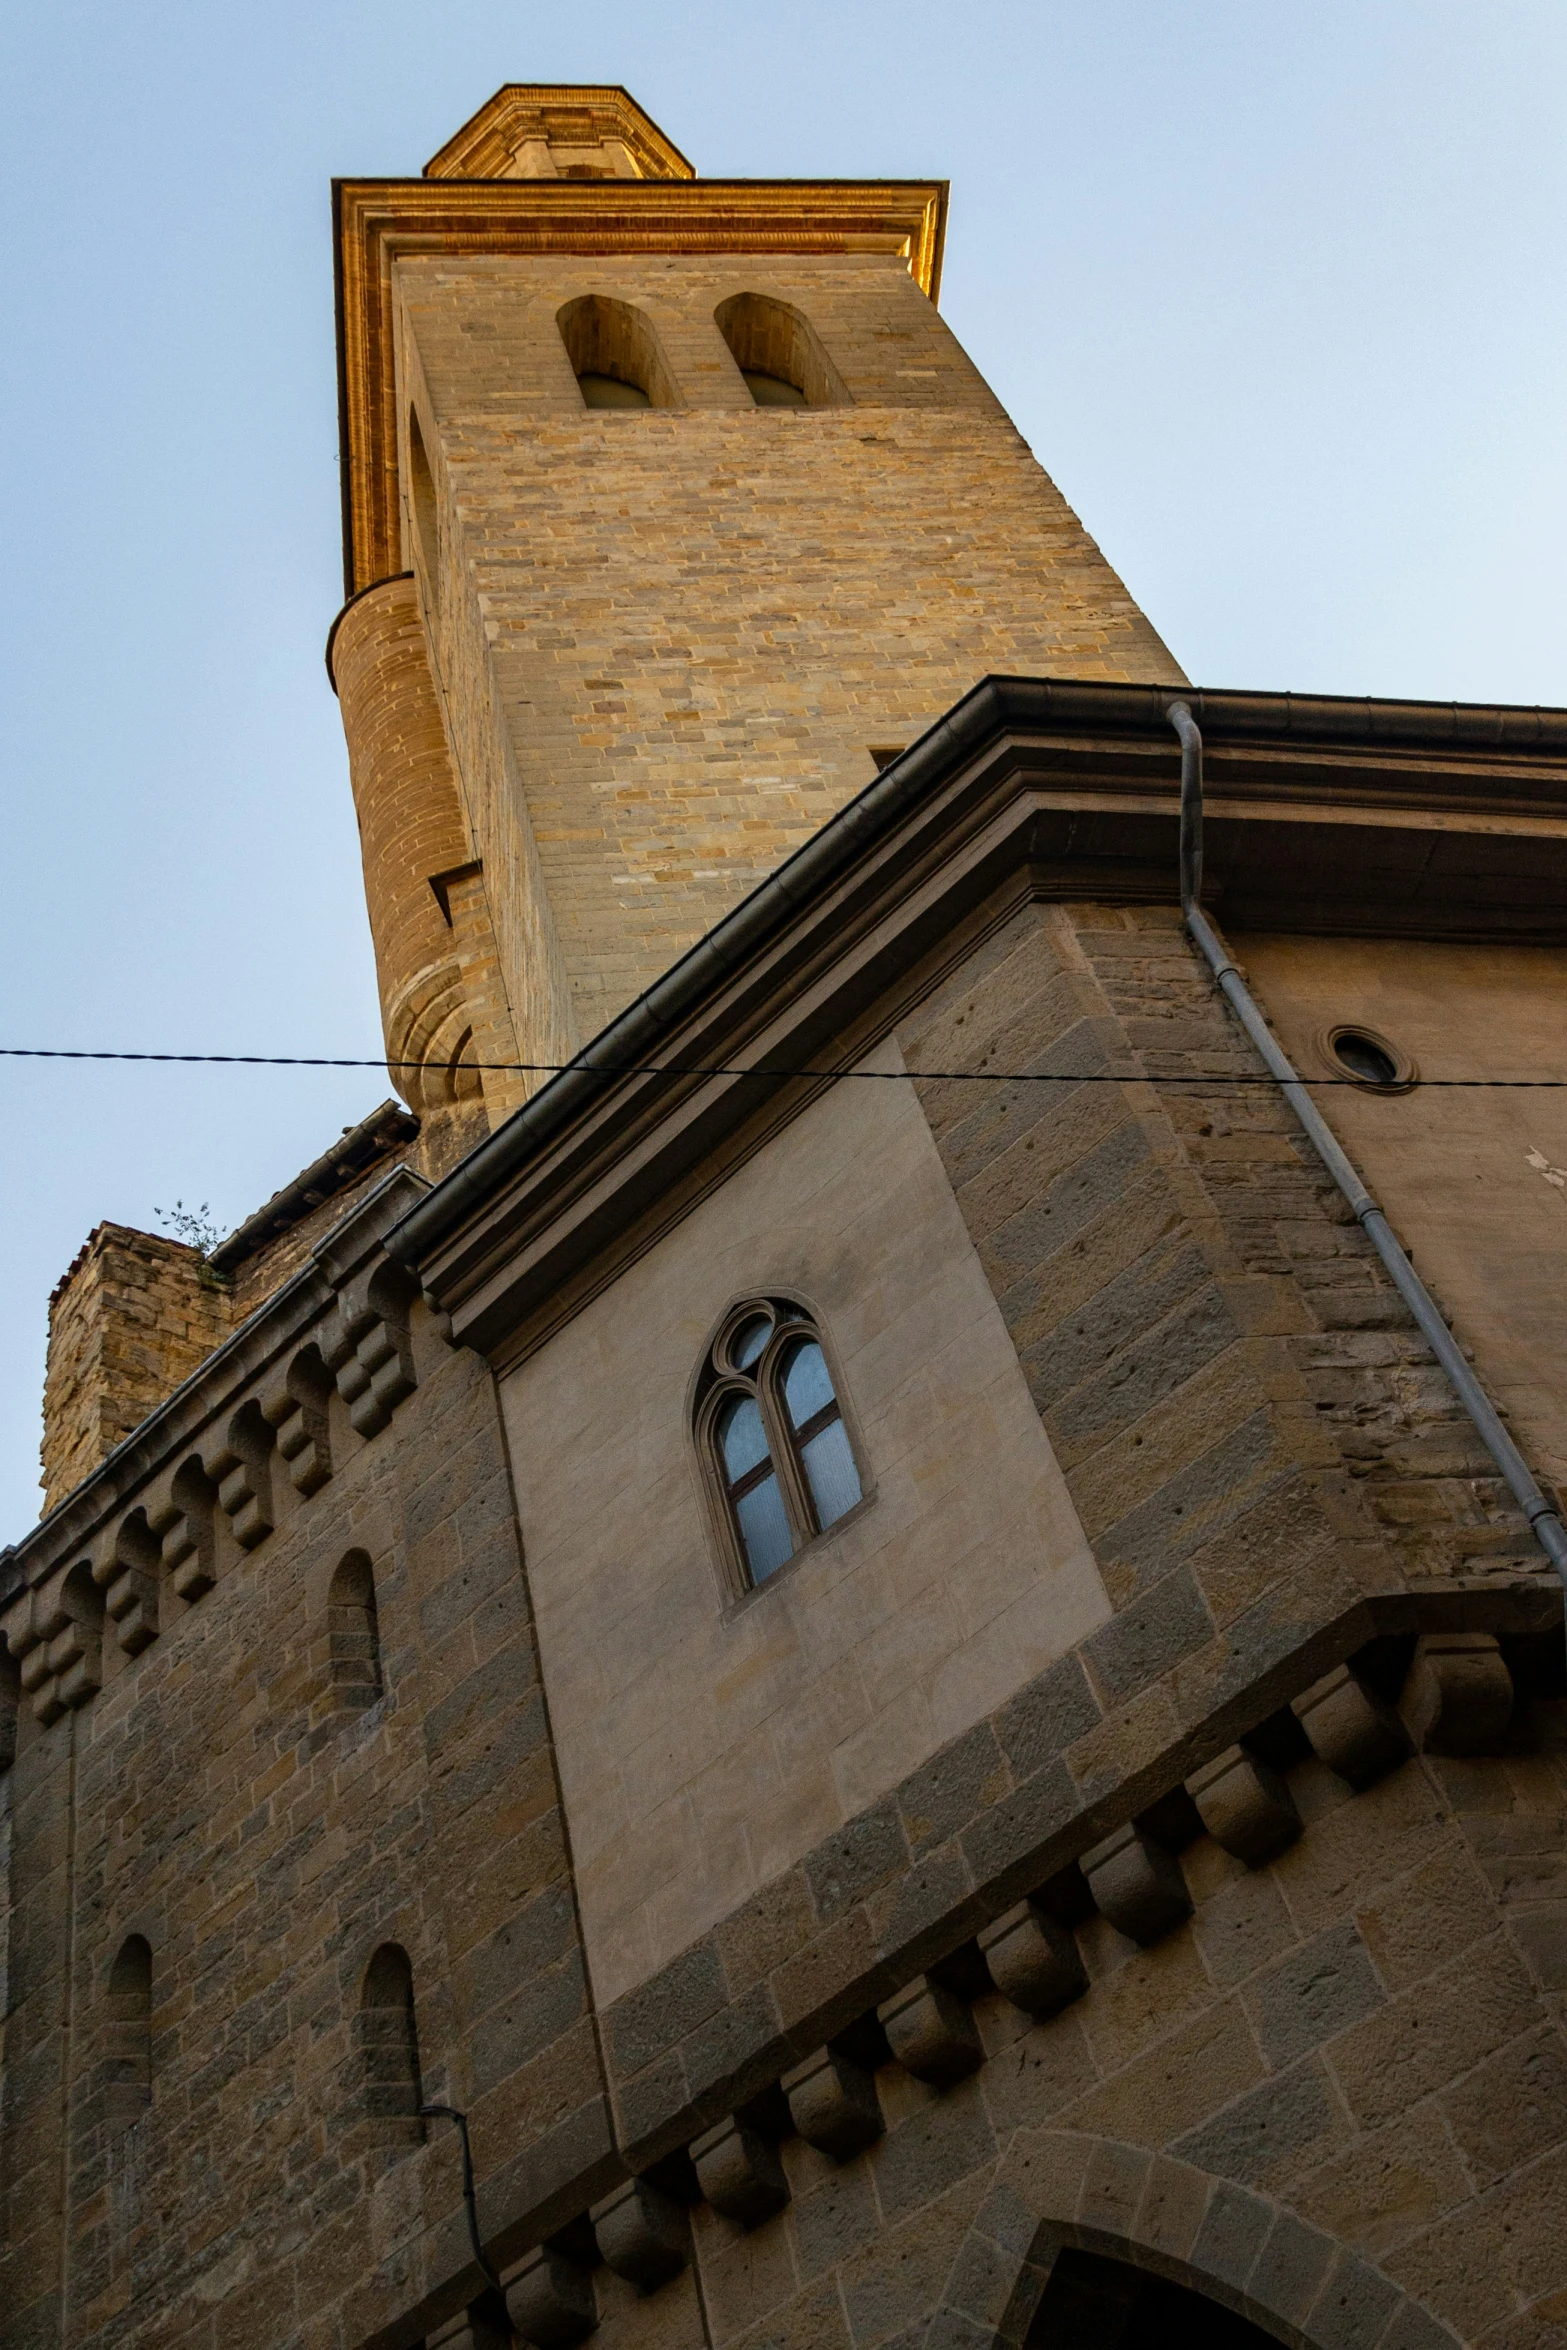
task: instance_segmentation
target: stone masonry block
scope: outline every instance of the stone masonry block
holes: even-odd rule
[[[827,2046],[782,2076],[782,2086],[795,2127],[806,2140],[842,2163],[877,2140],[885,2127],[873,2075],[841,2051]]]
[[[1117,1930],[1147,1947],[1190,1916],[1193,1905],[1178,1860],[1169,1850],[1129,1822],[1082,1856],[1082,1869],[1098,1909]]]
[[[935,2088],[948,2088],[976,2069],[983,2060],[983,2048],[967,2004],[949,1987],[920,1975],[876,2010],[895,2059],[908,2071]]]
[[[683,2270],[690,2257],[689,2232],[685,2216],[675,2200],[645,2178],[633,2178],[589,2210],[600,2253],[609,2269],[647,2291],[665,2283]]]
[[[1085,1991],[1088,1979],[1074,1935],[1031,1900],[1022,1902],[983,1929],[978,1938],[980,1951],[997,1990],[1036,2020],[1046,2020]]]
[[[1261,1867],[1294,1842],[1301,1833],[1301,1820],[1286,1783],[1278,1770],[1235,1745],[1188,1778],[1186,1786],[1208,1831],[1222,1847],[1251,1867]]]
[[[716,2211],[743,2227],[755,2227],[788,2203],[790,2189],[775,2145],[733,2115],[691,2143],[690,2154],[703,2195]]]
[[[1494,1753],[1501,1749],[1513,1715],[1514,1693],[1511,1675],[1495,1637],[1482,1631],[1424,1634],[1419,1641],[1400,1699],[1399,1713],[1415,1749],[1455,1756]]]
[[[1248,2279],[1248,2291],[1272,2313],[1294,2324],[1303,2321],[1332,2266],[1336,2248],[1331,2238],[1300,2221],[1291,2211],[1279,2210]]]
[[[1259,2196],[1229,2182],[1220,2182],[1214,2189],[1191,2253],[1192,2266],[1200,2277],[1211,2277],[1238,2289],[1243,2286],[1264,2245],[1274,2219],[1274,2206]]]
[[[1320,1760],[1358,1791],[1372,1786],[1408,1757],[1409,1739],[1395,1712],[1346,1664],[1339,1664],[1292,1701],[1292,1708]]]
[[[1371,2350],[1386,2331],[1400,2298],[1397,2288],[1371,2264],[1346,2252],[1340,2259],[1312,2307],[1308,2328],[1311,2338],[1325,2350]]]

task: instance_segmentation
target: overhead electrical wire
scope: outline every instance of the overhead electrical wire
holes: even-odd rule
[[[1066,1084],[1239,1085],[1270,1087],[1277,1081],[1267,1072],[1026,1071],[978,1069],[954,1070],[778,1067],[687,1064],[598,1063],[580,1060],[551,1064],[461,1061],[457,1066],[474,1073],[558,1075],[570,1071],[609,1077],[644,1076],[841,1080],[846,1078],[906,1082],[966,1082]],[[0,1047],[0,1058],[193,1065],[408,1070],[427,1068],[427,1062],[372,1058],[50,1048]],[[1424,1090],[1567,1090],[1567,1078],[1428,1077],[1417,1075],[1386,1083],[1349,1076],[1302,1077],[1297,1081],[1312,1086],[1349,1087],[1364,1093],[1401,1094]]]

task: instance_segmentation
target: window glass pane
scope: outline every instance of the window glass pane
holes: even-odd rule
[[[773,1324],[770,1316],[758,1315],[744,1322],[731,1339],[728,1352],[732,1363],[738,1369],[747,1369],[759,1359],[771,1334]]]
[[[1388,1052],[1371,1037],[1351,1030],[1334,1039],[1333,1049],[1340,1063],[1354,1075],[1369,1083],[1388,1085],[1395,1083],[1398,1075],[1397,1067]]]
[[[820,1527],[825,1530],[861,1499],[861,1488],[843,1421],[835,1418],[802,1448],[802,1458]]]
[[[792,1553],[792,1540],[777,1478],[771,1473],[736,1502],[735,1508],[752,1584],[759,1584],[786,1562]]]
[[[719,1439],[726,1472],[730,1482],[734,1483],[768,1456],[769,1447],[758,1404],[753,1397],[742,1394],[723,1406],[719,1423]]]
[[[806,1341],[797,1346],[790,1354],[783,1382],[785,1397],[792,1424],[797,1429],[803,1426],[815,1413],[834,1400],[834,1393],[820,1345],[813,1341]]]

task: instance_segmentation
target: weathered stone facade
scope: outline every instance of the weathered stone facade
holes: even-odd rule
[[[413,577],[361,578],[332,648],[352,751],[390,1041],[406,1034],[423,1132],[389,1104],[213,1254],[226,1319],[177,1381],[155,1347],[111,1449],[61,1417],[59,1506],[0,1566],[0,1826],[8,1830],[0,2206],[2,2350],[550,2350],[955,2350],[962,2344],[1545,2350],[1566,2336],[1567,1693],[1560,1588],[1395,1291],[1186,940],[1174,901],[1176,756],[1161,651],[933,316],[929,197],[875,191],[878,245],[845,251],[841,194],[737,275],[732,219],[763,198],[708,190],[620,92],[503,91],[431,170],[534,249],[390,256],[379,299],[393,419],[359,350],[385,481],[355,445],[351,556],[387,528],[424,414]],[[1505,951],[1513,987],[1560,993],[1567,715],[1191,694],[1209,743],[1209,887],[1229,939],[1280,973],[1280,1024],[1335,1017],[1345,935],[1438,955],[1455,1037],[1480,1031],[1469,953]],[[738,1576],[699,1368],[754,1298],[809,1318],[858,1483],[763,1575]],[[597,286],[654,314],[681,410],[583,411],[554,321],[598,218]],[[806,315],[852,405],[754,410],[713,308],[743,282]],[[1483,1377],[1517,1375],[1506,1289],[1469,1323],[1445,1204],[1434,1276]],[[1526,1442],[1543,1468],[1560,1436],[1560,1338],[1529,1322]],[[1357,1103],[1429,1148],[1473,1125],[1461,1095]],[[583,1040],[579,1064],[541,1091],[481,1065]],[[901,319],[932,374],[873,381]],[[170,1243],[114,1240],[169,1289]],[[969,679],[1001,662],[1077,670],[1057,679]],[[872,752],[941,717],[872,784]]]

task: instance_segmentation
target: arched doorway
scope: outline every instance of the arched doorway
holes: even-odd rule
[[[1276,2339],[1198,2292],[1109,2257],[1069,2248],[1058,2254],[1026,2341],[1029,2350],[1277,2350]]]

